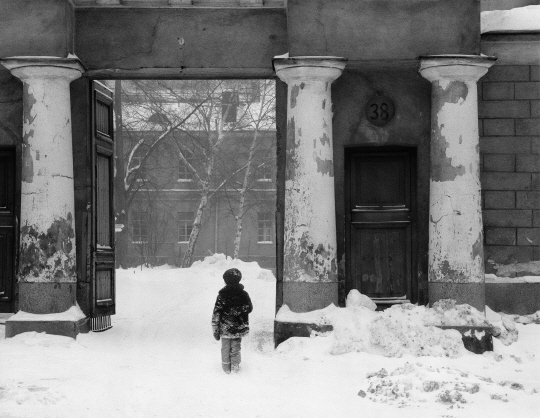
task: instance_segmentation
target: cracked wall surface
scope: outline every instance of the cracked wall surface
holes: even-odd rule
[[[326,104],[329,99],[329,83],[319,81],[296,82],[289,85],[289,106],[286,156],[285,195],[284,280],[291,282],[335,282],[337,278],[334,185],[331,113]]]
[[[452,81],[445,79],[433,82],[432,105],[431,176],[430,182],[429,265],[429,282],[449,282],[460,283],[483,282],[484,274],[483,236],[479,168],[479,153],[477,115],[477,99],[475,82]]]

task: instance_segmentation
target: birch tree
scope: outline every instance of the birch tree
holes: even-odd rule
[[[268,155],[268,151],[273,152],[273,147],[264,146],[261,151],[261,138],[269,138],[264,133],[275,129],[275,85],[273,81],[267,80],[260,80],[260,89],[259,100],[248,104],[245,114],[244,113],[245,122],[251,129],[249,133],[250,138],[246,161],[242,168],[243,174],[242,180],[235,192],[238,194],[238,198],[227,193],[230,211],[236,222],[236,232],[235,236],[233,258],[238,259],[240,252],[240,247],[243,229],[243,221],[246,215],[252,208],[257,207],[260,202],[255,195],[254,190],[254,185],[257,179],[261,177],[257,172],[261,168],[266,169],[272,166],[271,162],[275,157],[275,155]]]

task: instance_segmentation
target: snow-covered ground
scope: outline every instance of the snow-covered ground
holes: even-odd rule
[[[105,332],[79,335],[76,339],[28,332],[4,341],[0,325],[0,418],[26,417],[161,417],[273,417],[356,417],[360,416],[405,417],[537,417],[540,409],[540,325],[516,323],[519,340],[506,347],[496,338],[494,353],[475,355],[460,349],[454,352],[434,349],[419,353],[418,348],[403,350],[412,340],[430,342],[416,327],[420,318],[434,318],[434,313],[413,307],[383,315],[372,312],[358,299],[353,307],[328,309],[318,315],[338,326],[330,335],[290,339],[274,350],[272,341],[275,295],[275,279],[269,271],[260,269],[257,264],[223,260],[215,257],[188,269],[133,269],[117,271],[117,314],[113,318],[113,328]],[[253,300],[254,310],[250,317],[251,333],[242,343],[242,373],[225,376],[220,365],[220,343],[213,339],[210,323],[212,309],[218,290],[224,285],[220,275],[228,267],[238,267],[244,275],[242,282]],[[455,341],[455,331],[445,331],[438,341]],[[362,326],[370,339],[350,340]],[[392,348],[381,354],[372,349],[376,345]],[[361,319],[372,314],[374,326]],[[393,345],[386,330],[396,335]],[[492,314],[491,320],[501,319]]]

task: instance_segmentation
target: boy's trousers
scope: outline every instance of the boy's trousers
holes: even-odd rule
[[[221,337],[222,345],[221,351],[222,357],[222,364],[223,370],[227,373],[231,372],[231,368],[233,371],[237,371],[241,360],[241,356],[240,352],[241,348],[241,338],[225,338]]]

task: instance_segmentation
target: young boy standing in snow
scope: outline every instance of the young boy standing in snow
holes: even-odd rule
[[[222,366],[225,373],[236,372],[240,371],[239,365],[241,361],[240,348],[241,350],[241,340],[249,331],[249,322],[248,315],[253,309],[252,303],[247,292],[243,290],[244,286],[239,283],[242,276],[240,271],[235,268],[227,270],[223,275],[226,286],[219,291],[213,312],[212,319],[212,326],[214,338],[219,341],[221,337],[222,343]]]

